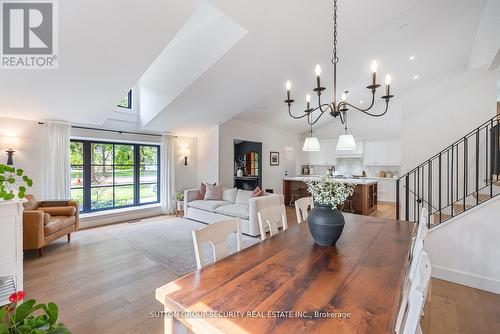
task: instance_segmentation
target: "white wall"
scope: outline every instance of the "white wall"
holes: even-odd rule
[[[233,140],[238,139],[258,142],[262,142],[262,184],[264,189],[273,189],[277,193],[282,193],[282,179],[285,173],[285,149],[292,146],[299,154],[299,135],[294,133],[280,130],[238,120],[233,119],[221,125],[219,133],[219,181],[226,187],[232,187],[234,174],[234,147]],[[270,151],[280,152],[280,166],[270,166]],[[298,168],[299,159],[296,159],[294,173]]]
[[[177,137],[175,141],[175,187],[177,191],[182,191],[189,189],[196,188],[198,184],[197,180],[198,164],[197,139],[188,137]],[[188,161],[187,167],[184,163],[185,159],[184,160],[185,153],[188,153]]]
[[[480,69],[473,71],[451,75],[408,92],[402,96],[402,145],[403,149],[402,168],[403,173],[413,168],[466,134],[496,114],[496,82],[498,75],[498,71],[487,71]]]
[[[0,136],[19,136],[20,145],[13,158],[14,163],[14,167],[24,169],[26,175],[33,179],[33,187],[26,192],[34,195],[38,198],[43,198],[44,192],[44,166],[43,162],[45,145],[45,125],[40,125],[34,121],[21,120],[6,118],[0,118]],[[0,163],[5,164],[7,159],[6,154],[1,147],[0,158]]]
[[[212,128],[198,137],[198,179],[197,186],[202,182],[219,183],[219,125],[212,127]]]
[[[481,205],[431,230],[425,243],[425,249],[429,253],[432,263],[434,277],[493,292],[500,293],[500,248],[498,244],[498,237],[500,233],[499,215],[500,209],[500,196]]]

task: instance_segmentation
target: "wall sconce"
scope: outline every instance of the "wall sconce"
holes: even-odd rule
[[[184,148],[182,151],[182,153],[184,157],[184,165],[187,166],[188,164],[188,157],[190,156],[190,152],[189,148]]]
[[[19,139],[18,137],[10,136],[3,136],[0,141],[0,145],[7,153],[8,158],[7,159],[7,165],[13,165],[13,155],[16,150],[19,146]]]

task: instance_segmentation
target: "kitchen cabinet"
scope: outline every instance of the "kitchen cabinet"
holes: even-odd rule
[[[395,165],[401,165],[401,141],[397,139],[377,139],[375,140],[366,140],[364,144],[363,157],[363,165],[382,165],[386,166]]]
[[[395,202],[396,200],[395,191],[396,183],[396,179],[392,179],[388,178],[389,179],[377,179],[378,187],[378,200],[382,202]]]
[[[319,140],[320,146],[320,151],[316,152],[306,152],[302,151],[302,165],[324,165],[326,166],[335,165],[336,161],[336,140]]]

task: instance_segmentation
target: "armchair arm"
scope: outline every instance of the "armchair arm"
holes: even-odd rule
[[[25,210],[23,213],[23,245],[24,249],[38,249],[44,246],[44,212],[40,210]]]
[[[69,206],[73,206],[74,207],[76,212],[75,215],[75,230],[78,230],[79,226],[79,210],[80,212],[79,206],[79,202],[75,200],[69,200],[68,203]]]
[[[188,203],[195,200],[198,200],[199,194],[200,189],[189,189],[184,191],[184,210],[186,215],[187,213]]]

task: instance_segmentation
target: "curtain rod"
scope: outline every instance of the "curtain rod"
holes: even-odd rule
[[[130,134],[147,136],[162,137],[162,135],[156,134],[150,134],[134,132],[126,131],[115,130],[105,129],[101,129],[88,127],[78,126],[71,126],[72,128],[90,130],[100,131],[116,133],[121,134]]]

